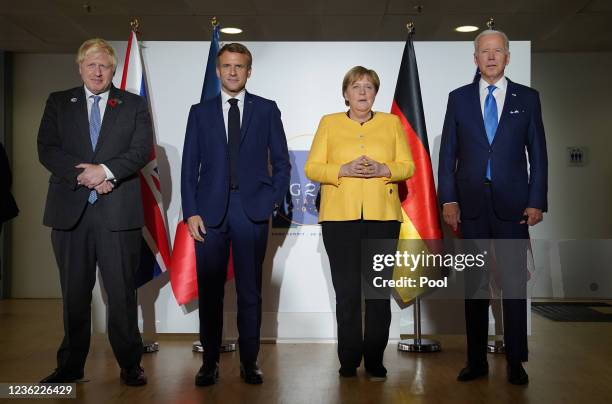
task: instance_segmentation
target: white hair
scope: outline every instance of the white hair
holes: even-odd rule
[[[478,34],[474,40],[474,45],[475,53],[478,49],[478,43],[481,37],[485,36],[486,35],[496,34],[501,36],[504,42],[504,46],[506,51],[509,52],[509,40],[507,36],[504,32],[498,30],[488,29],[487,29],[482,31]]]

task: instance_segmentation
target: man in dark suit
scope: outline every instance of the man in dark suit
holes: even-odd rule
[[[195,239],[199,298],[200,338],[204,348],[203,365],[194,379],[197,386],[213,385],[218,379],[219,347],[221,343],[224,287],[231,241],[237,295],[239,344],[242,377],[247,384],[262,384],[262,374],[256,362],[260,344],[262,265],[266,250],[269,217],[282,202],[288,188],[290,176],[290,165],[287,146],[279,109],[274,102],[247,92],[244,87],[251,73],[252,57],[248,49],[241,44],[233,43],[222,46],[217,55],[217,74],[221,82],[221,93],[215,98],[192,106],[189,114],[183,151],[181,189],[183,213],[191,235]]]
[[[114,50],[105,40],[95,38],[84,42],[78,51],[77,62],[83,86],[51,94],[48,99],[38,134],[38,151],[40,161],[51,173],[43,223],[52,228],[51,238],[60,274],[64,315],[64,337],[57,354],[57,368],[43,383],[72,382],[82,378],[90,343],[91,313],[91,292],[95,283],[96,263],[99,268],[108,298],[108,334],[113,351],[121,368],[120,380],[127,385],[146,385],[146,378],[140,364],[143,347],[137,323],[137,302],[134,275],[139,263],[141,228],[144,224],[138,172],[146,164],[152,145],[152,125],[146,102],[141,97],[116,89],[111,83],[117,63]]]
[[[508,371],[508,381],[513,384],[526,384],[529,378],[522,365],[527,359],[527,318],[525,293],[527,274],[525,263],[528,228],[540,222],[547,207],[547,152],[538,91],[511,81],[503,75],[510,58],[508,38],[501,31],[485,30],[475,38],[474,59],[481,73],[480,81],[459,88],[450,93],[442,135],[438,175],[439,199],[443,206],[443,220],[456,231],[459,226],[464,239],[495,239],[496,263],[503,289],[504,333]],[[465,304],[468,358],[467,365],[458,376],[459,381],[468,381],[485,375],[489,372],[486,356],[488,321],[488,296],[483,298],[468,294]],[[469,288],[483,279],[465,277]]]

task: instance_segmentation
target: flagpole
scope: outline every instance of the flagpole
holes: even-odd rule
[[[496,285],[490,285],[492,292],[492,297],[490,300],[491,311],[493,315],[495,327],[495,331],[493,335],[489,337],[487,348],[488,353],[496,353],[501,354],[505,353],[504,334],[503,313],[503,309],[501,291],[498,291]],[[494,17],[490,17],[486,23],[487,28],[491,30],[496,30]],[[493,293],[498,292],[500,293]]]
[[[144,324],[143,326],[143,331],[142,335],[143,345],[143,353],[151,353],[158,352],[160,348],[159,343],[155,339],[155,335],[150,335],[144,332]],[[136,35],[139,33],[139,29],[140,25],[138,18],[135,17],[130,20],[131,31]],[[129,45],[126,54],[125,60],[129,60]],[[150,336],[151,340],[147,341]],[[132,35],[130,33],[130,41]]]
[[[398,344],[398,350],[409,352],[437,352],[441,350],[441,344],[437,341],[423,338],[421,330],[421,300],[420,296],[416,296],[413,305],[414,315],[413,319],[414,327],[414,338],[401,340]],[[408,34],[408,40],[410,44],[415,31],[415,24],[411,21],[407,24]]]

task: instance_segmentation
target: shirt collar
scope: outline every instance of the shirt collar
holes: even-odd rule
[[[110,92],[110,87],[109,90],[106,91],[97,95],[101,97],[101,101],[106,102],[108,101],[109,94]],[[86,99],[89,100],[91,96],[93,96],[97,94],[93,94],[84,84],[85,95],[86,93]]]
[[[505,91],[507,87],[507,79],[503,75],[496,83],[494,83],[495,87],[500,90]],[[479,82],[479,89],[481,93],[488,91],[487,88],[490,84],[482,78],[481,78]]]
[[[239,104],[243,104],[245,96],[246,91],[244,88],[240,93],[235,96],[232,96],[226,93],[222,90],[221,91],[222,103],[223,105],[228,102],[229,99],[234,98],[238,99],[239,100]]]

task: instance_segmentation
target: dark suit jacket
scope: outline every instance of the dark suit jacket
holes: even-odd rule
[[[290,166],[287,144],[279,110],[275,102],[246,92],[241,128],[240,159],[238,169],[240,194],[244,209],[249,218],[254,221],[267,220],[272,212],[275,204],[281,205],[288,189],[290,176]],[[192,106],[188,118],[182,161],[181,191],[183,214],[185,218],[195,215],[200,215],[207,226],[216,226],[220,224],[225,215],[228,203],[230,174],[229,169],[229,151],[221,103],[220,93],[216,98]],[[272,167],[272,175],[269,174],[269,162]]]
[[[17,216],[19,211],[11,191],[12,181],[12,176],[6,152],[2,143],[0,143],[0,225],[5,222]]]
[[[478,82],[461,87],[450,93],[442,135],[438,174],[438,194],[440,203],[458,202],[461,210],[461,216],[468,219],[478,217],[483,210],[482,204],[486,185],[484,184],[487,162],[490,157],[492,178],[491,190],[495,213],[503,220],[521,221],[525,208],[529,207],[547,210],[547,152],[538,91],[508,80],[508,84],[502,113],[493,143],[489,145],[481,111]]]
[[[143,213],[138,172],[148,161],[153,142],[153,134],[151,120],[145,99],[139,96],[111,87],[108,101],[116,99],[116,105],[107,104],[103,119],[101,129],[95,152],[91,146],[85,90],[83,86],[69,90],[53,93],[48,98],[38,134],[38,148],[39,160],[51,173],[43,222],[47,226],[64,230],[70,229],[76,225],[86,205],[90,189],[77,185],[76,179],[82,170],[74,167],[80,163],[105,164],[119,181],[111,193],[99,196],[96,206],[102,211],[108,229],[113,231],[140,228],[143,224]]]

